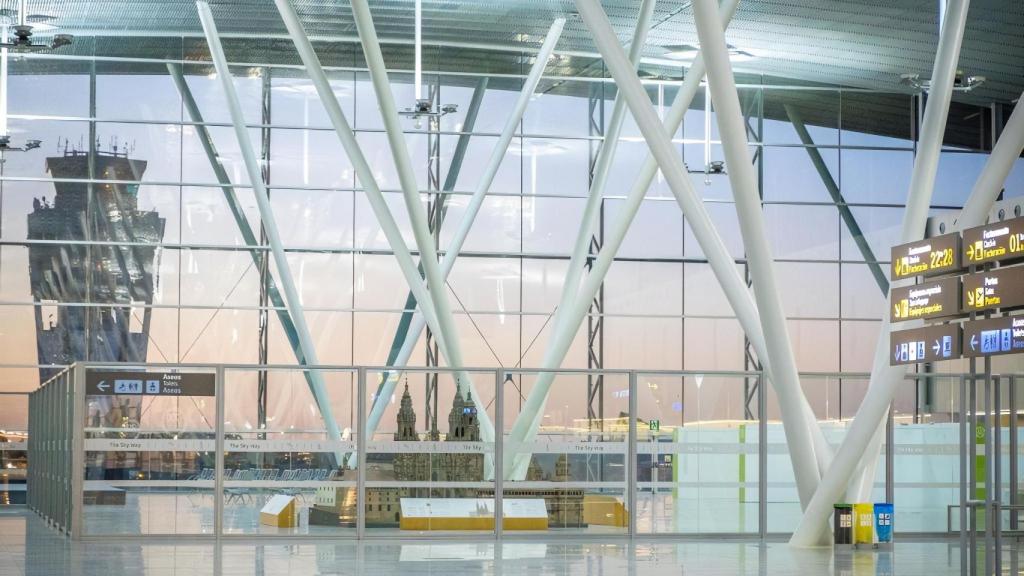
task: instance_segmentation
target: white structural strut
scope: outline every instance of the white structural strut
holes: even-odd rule
[[[618,145],[622,126],[628,109],[620,92],[614,99],[613,110],[594,167],[593,176],[584,210],[567,269],[560,299],[556,309],[552,333],[556,332],[566,318],[565,310],[569,307],[569,302],[577,296],[580,282],[585,272],[584,262],[588,254],[594,227],[597,222],[608,176]],[[629,58],[634,71],[638,65],[653,17],[656,0],[643,0],[630,47]]]
[[[695,234],[700,242],[719,244],[720,248],[704,250],[737,317],[770,378],[772,371],[756,307],[751,296],[732,259],[715,233],[712,238],[703,236],[706,231],[713,230],[709,215],[691,185],[687,190],[672,188],[673,193],[681,210],[691,223],[696,222]],[[635,182],[619,212],[618,220],[606,234],[601,252],[577,300],[583,302],[592,301],[629,228],[658,169],[658,162],[648,154]],[[672,134],[678,129],[701,83],[704,73],[703,57],[698,53],[664,120],[665,133]],[[541,368],[555,370],[560,366],[580,324],[586,313],[588,306],[575,306],[566,312],[567,321],[560,332],[552,335],[551,351],[546,351]],[[824,437],[808,403],[803,399],[804,410],[811,429],[819,468],[824,470],[831,456],[831,449]],[[534,420],[529,425],[519,424],[525,431],[513,427],[513,441],[522,442],[533,438],[539,428],[541,411],[520,416]],[[531,405],[542,406],[555,376],[553,372],[540,373],[530,395],[541,397]],[[524,478],[529,461],[529,453],[516,455],[514,467],[510,470],[506,465],[506,475],[511,478]],[[739,0],[725,0],[719,10],[723,26],[727,25],[735,11]]]
[[[807,416],[803,408],[803,396],[775,276],[773,257],[770,252],[757,183],[748,149],[746,130],[730,63],[724,33],[716,14],[714,0],[694,0],[695,22],[705,60],[711,96],[717,110],[716,116],[749,267],[753,282],[753,289],[774,377],[774,383],[801,504],[805,508],[817,487],[820,477]]]
[[[428,226],[426,214],[421,197],[389,81],[383,57],[367,0],[353,0],[351,5],[356,25],[399,179],[429,293],[430,298],[435,309],[440,330],[436,335],[440,341],[446,344],[445,356],[450,367],[460,371],[463,366],[459,335],[454,320],[444,281],[440,272],[433,236]],[[465,399],[469,394],[470,375],[461,370],[457,379],[460,392]],[[486,428],[481,421],[481,433]],[[474,394],[477,402],[481,401],[480,397]]]
[[[565,19],[559,18],[552,24],[541,50],[525,81],[518,98],[494,147],[479,184],[470,199],[456,231],[449,243],[441,263],[441,276],[446,280],[478,214],[485,196],[489,190],[504,158],[510,142],[541,77],[565,24]],[[367,420],[367,434],[372,434],[376,429],[400,377],[400,371],[394,371],[384,384],[369,413]],[[413,317],[403,344],[394,362],[394,366],[406,366],[425,325],[424,316],[417,314]]]
[[[991,207],[997,199],[1009,174],[1024,148],[1024,106],[1018,104],[1011,115],[972,189],[970,194],[954,224],[953,232],[985,224]],[[883,438],[881,431],[883,424],[879,424],[879,429],[869,443],[852,483],[847,490],[847,501],[864,501],[871,496],[875,477],[875,469]],[[886,363],[888,363],[888,339],[883,339],[876,348],[876,357],[884,349]],[[899,373],[900,380],[906,375],[907,367],[888,367],[893,374]]]
[[[318,356],[306,320],[303,308],[280,237],[272,207],[262,177],[261,169],[252,145],[230,71],[209,5],[205,1],[199,0],[196,5],[216,70],[225,94],[235,133],[274,260],[290,317],[294,323],[305,361],[310,365],[319,365]],[[328,439],[341,441],[341,434],[332,414],[330,401],[322,377],[315,370],[311,387],[326,427]],[[338,467],[343,464],[343,453],[339,449],[334,453]]]
[[[594,296],[599,289],[658,169],[658,163],[649,153],[636,180],[620,210],[618,218],[605,237],[603,246],[576,299],[571,300],[561,331],[552,335],[552,343],[546,351],[541,364],[542,369],[555,370],[559,367]],[[731,273],[722,283],[741,318],[750,312],[755,320],[748,324],[757,327],[756,312],[747,290],[735,267],[735,263],[711,224],[710,218],[687,177],[685,181],[687,190],[672,188],[677,201],[689,220],[697,222],[694,226],[695,234],[705,250],[714,271],[719,277]],[[514,443],[529,441],[536,435],[542,416],[544,403],[555,376],[555,372],[541,372],[538,377],[510,434],[510,441]],[[665,133],[673,133],[678,129],[700,85],[704,71],[702,56],[697,55],[664,121]],[[506,477],[519,479],[525,476],[530,457],[529,453],[512,454],[506,450]],[[725,0],[721,9],[721,19],[726,24],[735,12],[738,0]],[[638,81],[635,72],[630,69],[631,77]],[[748,305],[744,306],[743,293]]]
[[[339,105],[327,78],[298,18],[288,0],[275,0],[278,9],[291,35],[301,59],[349,159],[385,236],[423,316],[433,331],[438,332],[440,328],[435,311],[420,274],[367,161]],[[486,441],[492,441],[494,432],[493,425],[485,411],[479,410],[478,415],[482,438]],[[471,381],[459,382],[470,390],[474,397],[479,399]],[[438,338],[438,344],[443,354],[447,354],[445,339]]]
[[[889,321],[886,313],[882,319],[869,388],[838,452],[814,495],[790,541],[793,546],[814,546],[828,533],[828,520],[834,502],[841,498],[863,457],[876,458],[877,454],[866,453],[866,449],[882,423],[897,387],[903,380],[907,368],[889,366]],[[901,244],[923,239],[941,149],[959,54],[970,0],[949,0],[932,73],[930,96],[927,102],[918,150],[914,165],[902,226]]]
[[[959,230],[985,224],[991,206],[997,199],[1011,170],[1024,149],[1024,94],[1022,94],[1004,128],[973,188],[956,222],[956,226]]]

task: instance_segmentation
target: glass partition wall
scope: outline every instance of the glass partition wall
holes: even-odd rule
[[[534,537],[700,535],[766,536],[790,533],[800,519],[800,506],[781,421],[776,414],[770,382],[759,372],[459,370],[417,368],[184,365],[76,365],[72,372],[73,411],[81,418],[71,444],[82,447],[69,480],[73,537],[200,535],[295,537]],[[875,464],[874,500],[895,503],[895,522],[902,534],[947,534],[960,499],[960,375],[908,376],[902,389],[930,389],[928,402],[894,405]],[[842,395],[862,384],[863,374],[802,374],[802,382]],[[1011,498],[1019,475],[1012,467],[1018,426],[1003,422],[1004,496]],[[852,418],[837,416],[820,418],[826,442],[837,449]],[[206,378],[210,387],[159,393],[159,380]],[[1007,409],[1016,401],[1017,376],[1001,376]],[[275,398],[270,410],[260,410],[259,397]],[[327,427],[321,411],[327,411],[338,427]],[[574,400],[581,388],[591,402]],[[123,388],[136,381],[146,390]]]

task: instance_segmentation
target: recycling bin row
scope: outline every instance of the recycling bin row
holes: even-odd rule
[[[892,503],[868,503],[848,504],[840,503],[834,505],[834,545],[887,544],[892,542],[893,530],[893,516],[894,508]]]

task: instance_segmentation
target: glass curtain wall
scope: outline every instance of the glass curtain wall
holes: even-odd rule
[[[4,155],[0,183],[0,392],[27,392],[72,360],[188,363],[295,364],[286,316],[272,289],[276,273],[222,94],[202,39],[184,39],[156,60],[133,59],[97,44],[90,59],[29,55],[10,62],[11,134],[43,141],[40,149]],[[868,372],[885,302],[889,247],[896,241],[911,173],[921,100],[913,95],[794,83],[740,73],[741,100],[794,352],[801,372]],[[522,395],[532,387],[533,374],[516,370],[539,367],[552,334],[553,318],[615,93],[598,60],[585,76],[546,75],[532,99],[447,282],[465,364],[505,369]],[[322,365],[387,365],[403,341],[409,289],[309,80],[295,67],[292,45],[283,43],[261,63],[233,66],[232,73]],[[653,182],[587,318],[582,323],[561,367],[648,370],[756,371],[758,361],[661,174]],[[404,116],[402,125],[439,249],[448,248],[531,62],[522,54],[517,73],[483,74],[442,67],[443,54],[430,54],[423,94],[457,110],[435,119]],[[757,418],[757,386],[741,379],[702,383],[689,377],[661,383],[653,375],[650,384],[679,392],[680,399],[663,399],[651,388],[638,400],[638,412],[656,414],[664,439],[738,434]],[[325,56],[332,84],[409,247],[414,239],[372,87],[355,46]],[[748,271],[715,118],[701,90],[673,138],[741,275]],[[933,199],[934,215],[960,208],[992,145],[992,109],[955,105]],[[593,235],[595,248],[615,221],[648,149],[632,119],[627,117]],[[804,381],[812,407],[837,442],[866,391],[865,377],[822,378]],[[598,378],[554,387],[549,406],[592,406],[572,418],[616,419],[619,384]],[[900,392],[895,416],[913,423],[942,408],[942,390]],[[670,106],[679,82],[674,79],[647,81],[648,94],[661,114]],[[409,364],[428,366],[439,359],[436,340],[427,330],[416,342]],[[412,74],[391,73],[392,89],[400,109],[414,105]],[[0,408],[0,429],[24,429],[24,406],[6,401]],[[254,371],[241,407],[254,413],[267,378]],[[177,68],[203,119],[192,116],[167,64]],[[751,469],[732,490],[744,494],[749,482],[772,481],[771,472]],[[1006,185],[1006,197],[1024,193],[1024,166],[1017,166]],[[778,404],[769,390],[764,409],[769,422],[779,422]],[[796,516],[782,513],[770,531],[792,530]],[[484,90],[474,124],[468,125],[474,90]],[[644,480],[650,495],[669,489],[654,475]],[[642,457],[652,469],[667,465],[645,447]],[[739,531],[757,529],[749,518],[725,527]],[[690,386],[702,405],[690,406],[681,397]],[[867,244],[859,244],[846,220],[855,220]],[[961,371],[959,363],[943,363],[934,371]],[[468,140],[461,163],[454,161],[460,140]],[[205,133],[213,142],[212,159],[202,144]],[[386,419],[380,434],[392,435],[395,426]],[[736,507],[756,502],[756,489]],[[781,437],[768,440],[784,451]],[[245,248],[250,236],[261,246]]]

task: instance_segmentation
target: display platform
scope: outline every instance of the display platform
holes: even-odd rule
[[[495,530],[495,506],[494,499],[484,498],[402,498],[400,502],[401,513],[400,530],[425,531],[442,530],[449,531],[480,531]],[[548,515],[543,499],[503,499],[502,504],[504,521],[503,530],[548,530]]]

